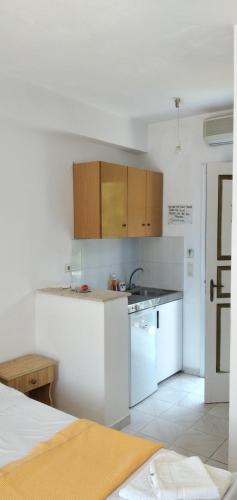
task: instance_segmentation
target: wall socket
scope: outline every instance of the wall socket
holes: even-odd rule
[[[65,272],[67,273],[71,272],[71,265],[69,264],[65,264]]]

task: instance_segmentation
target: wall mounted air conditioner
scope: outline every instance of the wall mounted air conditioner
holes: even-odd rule
[[[210,118],[204,120],[204,138],[210,146],[214,146],[228,144],[233,144],[233,114],[229,114]]]

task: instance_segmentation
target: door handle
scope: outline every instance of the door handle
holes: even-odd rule
[[[210,301],[213,302],[214,298],[214,288],[215,288],[219,289],[224,287],[224,285],[220,284],[214,284],[214,280],[212,278],[210,281]]]

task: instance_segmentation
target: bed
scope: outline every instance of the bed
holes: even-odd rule
[[[3,467],[12,462],[20,459],[26,456],[41,442],[49,440],[57,433],[77,420],[76,418],[53,408],[33,400],[23,394],[0,383],[0,467]],[[237,500],[237,482],[235,482],[225,496],[225,500]],[[150,458],[133,474],[122,484],[124,485],[142,470],[148,469]],[[121,486],[108,497],[111,500],[119,500],[119,495]],[[153,457],[159,454],[159,450]]]

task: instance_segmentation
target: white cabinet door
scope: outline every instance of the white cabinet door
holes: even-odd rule
[[[157,381],[158,383],[174,374],[182,369],[182,318],[183,300],[177,300],[157,307],[157,334],[156,338],[157,354]]]

